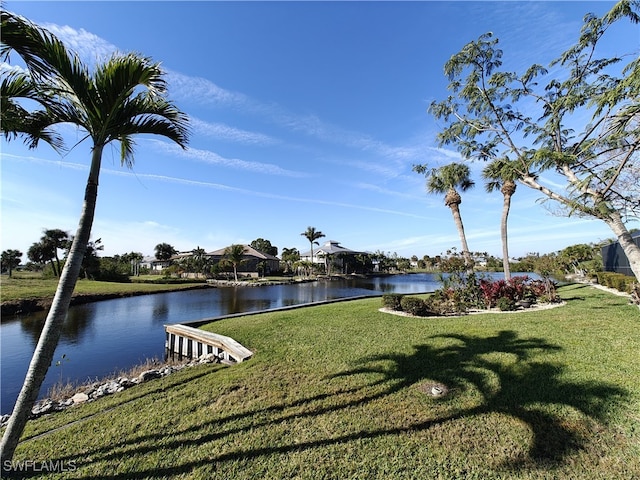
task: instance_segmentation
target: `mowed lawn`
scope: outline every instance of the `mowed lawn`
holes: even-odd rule
[[[32,274],[19,272],[10,278],[6,275],[0,276],[0,301],[52,299],[55,294],[58,283],[58,278],[51,278],[43,279],[40,274]],[[138,295],[193,288],[200,285],[188,282],[171,284],[154,283],[121,283],[79,279],[74,290],[74,296],[91,295]]]
[[[89,404],[30,422],[14,460],[53,461],[68,468],[64,473],[39,478],[163,479],[168,478],[203,479],[375,479],[627,479],[640,478],[640,311],[622,298],[587,286],[571,285],[559,290],[567,305],[548,310],[432,319],[401,317],[379,312],[380,297],[223,320],[202,328],[232,337],[256,353],[250,361],[233,367],[213,366],[195,367]],[[432,383],[445,385],[449,392],[440,398],[430,395]]]

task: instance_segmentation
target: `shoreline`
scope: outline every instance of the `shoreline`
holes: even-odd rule
[[[97,294],[74,294],[71,300],[70,306],[80,305],[99,301],[138,296],[203,289],[223,287],[257,287],[274,285],[295,284],[316,281],[316,279],[299,279],[301,280],[279,281],[240,281],[236,282],[232,280],[212,280],[185,286],[180,288],[168,288],[151,291],[133,290],[128,292],[124,292]],[[10,316],[33,313],[48,310],[53,302],[53,295],[45,297],[16,299],[3,301],[0,304],[0,316]]]
[[[138,291],[98,294],[74,294],[71,300],[70,306],[80,305],[99,301],[138,296],[191,290],[209,288],[216,288],[207,284],[195,284],[180,289],[170,288],[154,291]],[[33,313],[48,310],[51,306],[54,296],[48,297],[8,300],[0,303],[0,315],[5,316],[9,316]]]
[[[352,278],[354,275],[333,275],[323,277],[307,278],[293,277],[288,280],[241,280],[237,281],[225,279],[213,279],[180,288],[169,288],[152,291],[137,291],[97,294],[74,294],[71,300],[70,307],[99,301],[130,297],[210,288],[227,287],[248,287],[253,288],[257,287],[308,283],[320,280],[327,281],[337,278]],[[53,301],[53,295],[47,297],[14,299],[0,302],[0,316],[11,316],[41,312],[49,309]]]
[[[33,419],[63,411],[74,406],[96,401],[104,397],[118,393],[154,379],[165,377],[186,368],[207,364],[227,365],[222,363],[215,354],[205,354],[198,358],[175,362],[171,360],[163,360],[151,359],[138,365],[131,367],[128,371],[106,376],[94,381],[81,382],[77,384],[69,384],[65,392],[53,393],[54,387],[47,392],[45,397],[38,399],[32,408],[29,419]],[[5,427],[13,411],[9,413],[0,415],[0,428]]]

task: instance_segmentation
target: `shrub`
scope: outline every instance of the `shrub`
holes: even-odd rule
[[[451,288],[444,288],[436,291],[425,300],[426,307],[434,314],[439,315],[466,313],[468,309],[467,305],[463,300],[459,290]]]
[[[516,304],[514,300],[510,298],[506,297],[502,297],[498,299],[497,303],[497,307],[498,307],[500,311],[511,311],[516,310]]]
[[[512,278],[508,281],[502,280],[490,281],[492,280],[480,280],[480,287],[486,308],[490,308],[498,306],[498,301],[502,298],[506,298],[515,303],[521,300],[527,300],[532,302],[542,295],[547,294],[547,287],[544,281],[538,280],[532,280],[527,276],[517,276]]]
[[[404,295],[400,294],[384,294],[382,298],[383,307],[398,311],[402,311],[401,301]]]
[[[597,277],[598,283],[604,286],[618,290],[624,292],[630,293],[635,282],[634,277],[628,276],[620,273],[612,272],[598,272]]]
[[[499,307],[498,303],[500,299],[505,298],[516,304],[518,301],[525,300],[533,303],[537,301],[546,302],[554,302],[558,301],[558,297],[556,293],[556,284],[549,279],[537,280],[533,280],[526,276],[517,276],[508,281],[502,280],[493,281],[481,279],[479,287],[484,301],[485,308]]]
[[[427,316],[432,314],[424,300],[417,297],[402,297],[400,302],[402,311],[415,316]]]

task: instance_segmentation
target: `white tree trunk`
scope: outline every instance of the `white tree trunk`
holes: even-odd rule
[[[67,315],[72,296],[79,274],[91,232],[97,198],[99,173],[102,148],[96,147],[93,152],[91,166],[78,228],[58,284],[54,298],[27,372],[24,382],[1,442],[0,449],[1,464],[4,468],[5,461],[11,461],[16,448],[51,363],[60,337],[63,323]]]
[[[632,236],[624,224],[619,213],[617,212],[612,212],[608,218],[604,220],[614,233],[629,262],[632,271],[637,281],[640,283],[640,247],[634,243]]]

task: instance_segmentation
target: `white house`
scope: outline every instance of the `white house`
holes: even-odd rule
[[[139,267],[144,268],[148,268],[152,272],[159,272],[166,268],[170,266],[171,262],[170,260],[159,260],[152,256],[145,256],[139,265]]]
[[[347,257],[367,253],[349,249],[342,246],[336,240],[329,240],[322,245],[313,248],[313,259],[311,256],[311,250],[301,253],[301,260],[317,264],[321,264],[325,266],[325,270],[329,275],[332,271],[336,272],[347,273],[343,271],[346,264]]]

